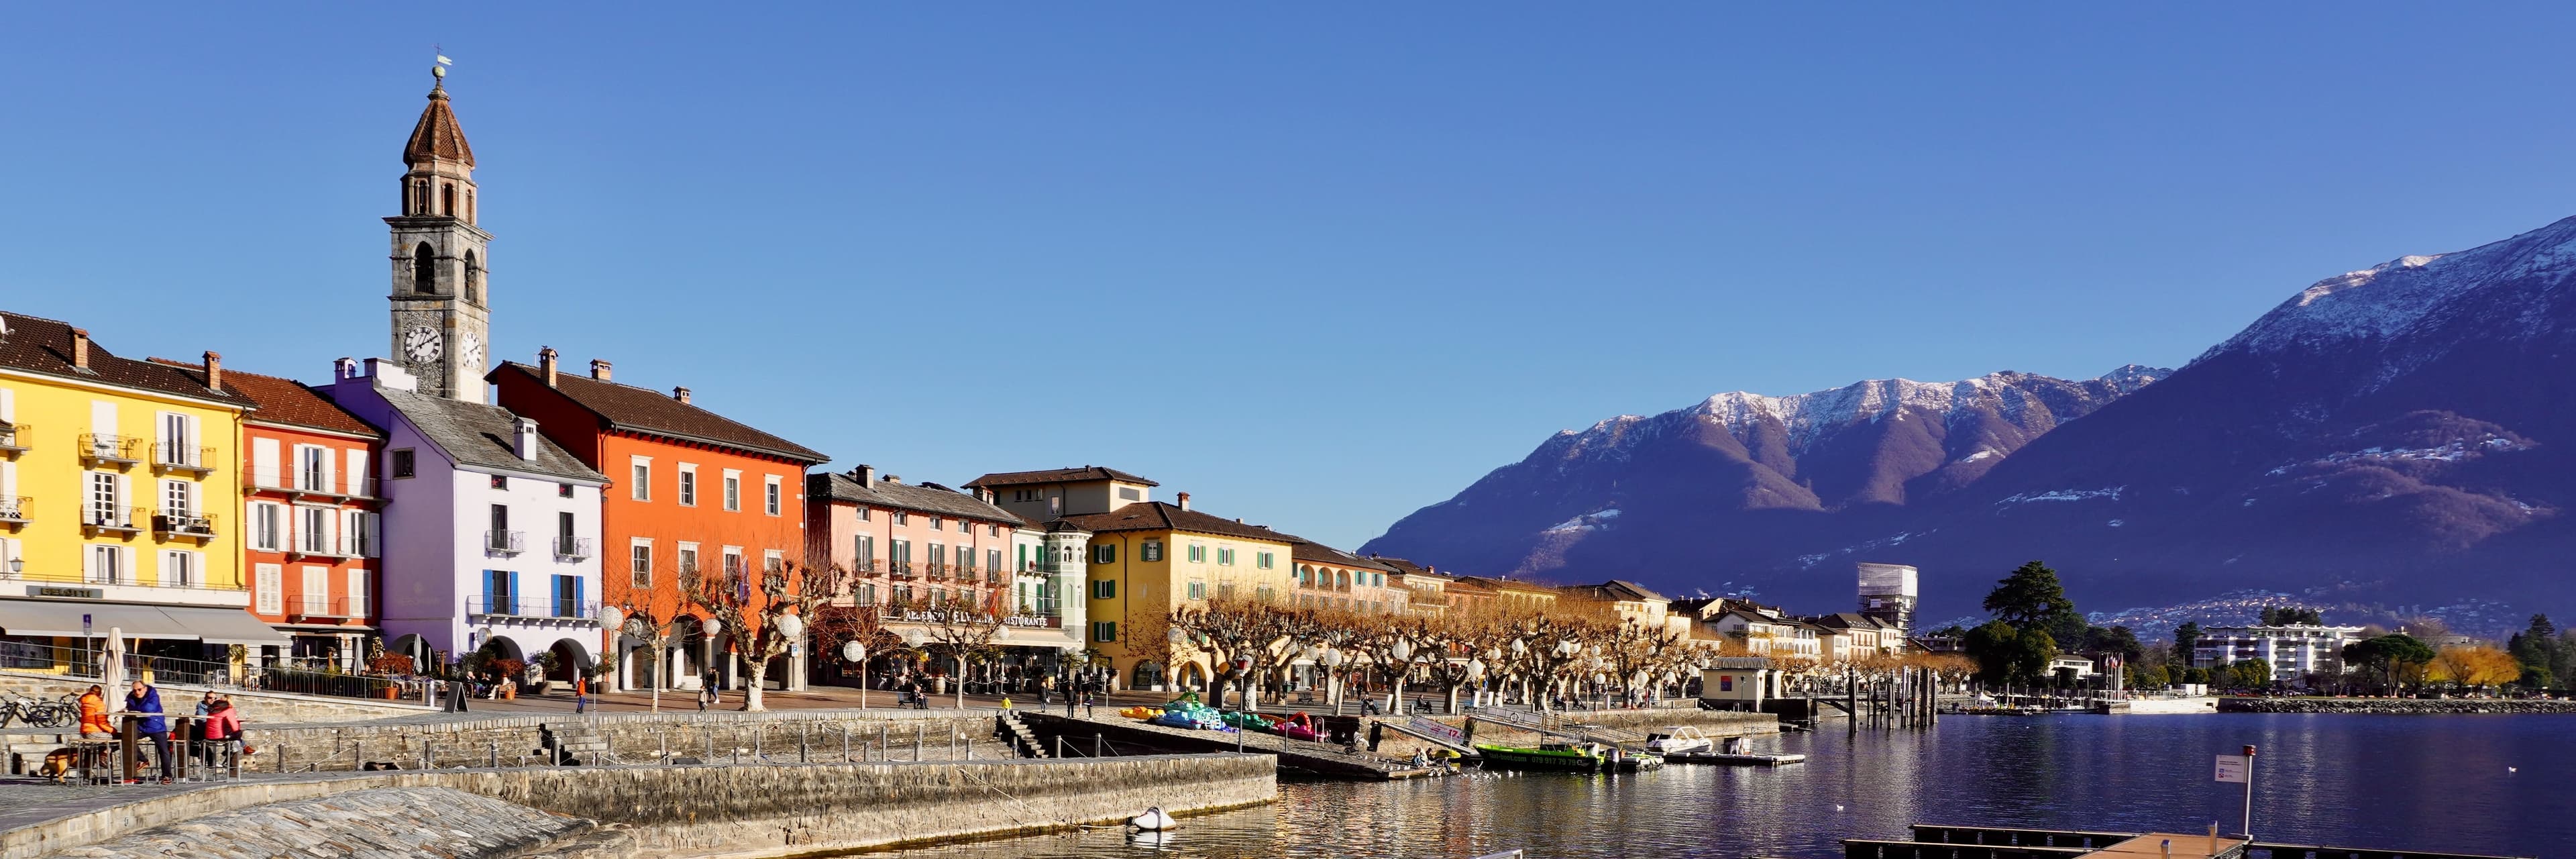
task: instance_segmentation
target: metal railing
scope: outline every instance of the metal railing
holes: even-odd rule
[[[216,533],[216,515],[209,514],[167,513],[169,514],[156,514],[151,517],[154,533],[161,535],[174,535],[204,538],[212,538]]]
[[[593,549],[593,540],[589,538],[564,536],[558,536],[554,542],[554,553],[558,558],[573,559],[584,559],[591,556]]]
[[[157,467],[199,471],[212,471],[216,447],[190,445],[170,440],[162,440],[152,444],[152,462]]]
[[[82,524],[87,528],[100,531],[140,532],[150,517],[150,509],[142,507],[90,504],[83,508]]]
[[[926,577],[933,581],[945,581],[948,577],[948,569],[946,564],[934,562],[925,565]]]
[[[909,580],[919,578],[918,574],[911,563],[898,561],[886,564],[890,578],[900,580]]]
[[[28,449],[28,437],[31,433],[30,425],[21,423],[0,422],[0,452],[17,453]]]
[[[124,464],[133,464],[141,461],[142,439],[108,434],[86,433],[77,436],[82,459],[86,462],[100,462]]]
[[[484,547],[490,551],[516,554],[524,551],[525,535],[523,531],[487,530],[485,534]]]
[[[293,618],[330,620],[347,619],[362,619],[367,616],[368,600],[362,597],[330,597],[326,595],[300,595],[286,600],[286,616]]]
[[[495,595],[490,597],[475,596],[466,598],[466,613],[471,616],[485,616],[548,619],[597,620],[601,603],[594,601],[570,601],[544,595]]]
[[[27,496],[0,496],[0,522],[21,523],[31,521],[30,511],[33,499]]]
[[[280,666],[240,665],[128,653],[121,665],[127,680],[287,693],[382,699],[384,690],[396,687],[394,681],[382,678]],[[96,647],[83,648],[0,641],[0,670],[54,674],[68,678],[103,679],[105,665],[104,652]],[[177,704],[165,695],[165,706]],[[173,719],[184,715],[173,711]]]

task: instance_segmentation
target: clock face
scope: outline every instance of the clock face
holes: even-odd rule
[[[469,331],[460,334],[460,345],[459,362],[462,369],[470,373],[481,369],[484,348],[477,335]]]
[[[406,355],[416,363],[427,363],[436,361],[443,353],[443,344],[436,330],[426,326],[416,326],[406,332],[403,347]]]

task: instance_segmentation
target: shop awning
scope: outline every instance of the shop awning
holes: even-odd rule
[[[83,615],[90,617],[89,635],[105,637],[114,629],[129,638],[165,640],[197,640],[212,644],[289,645],[292,640],[241,609],[74,602],[51,600],[0,600],[0,632],[15,636],[44,636],[81,637]]]

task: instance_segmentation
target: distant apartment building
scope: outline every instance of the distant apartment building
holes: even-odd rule
[[[2273,677],[2284,680],[2311,674],[2340,674],[2343,670],[2341,653],[2344,646],[2358,640],[2362,627],[2296,624],[2272,626],[2205,627],[2193,650],[2193,665],[2211,668],[2249,659],[2270,663]]]
[[[1821,658],[1821,629],[1788,616],[1775,607],[1763,606],[1739,599],[1682,600],[1677,615],[1695,624],[1695,638],[1737,644],[1746,655],[1779,658],[1795,657],[1812,660]]]
[[[836,602],[876,613],[884,628],[899,636],[917,629],[928,635],[958,611],[1000,622],[993,643],[1017,674],[1055,674],[1071,654],[1083,649],[1087,606],[1080,597],[1089,533],[1060,523],[1032,523],[993,504],[984,490],[962,492],[934,483],[910,484],[864,464],[848,472],[808,476],[807,531],[809,564],[842,566],[856,576],[850,592]],[[887,676],[906,653],[875,655],[874,676]]]
[[[1410,592],[1407,598],[1408,609],[1414,614],[1437,617],[1447,614],[1449,605],[1446,589],[1455,577],[1405,559],[1369,555],[1369,560],[1389,569],[1389,585],[1404,588]]]
[[[1819,629],[1820,650],[1824,659],[1831,661],[1853,661],[1881,655],[1897,655],[1906,652],[1907,642],[1904,630],[1876,616],[1854,612],[1844,612],[1809,618],[1808,622]]]
[[[1412,590],[1399,582],[1390,580],[1393,567],[1318,543],[1300,542],[1292,553],[1297,565],[1289,597],[1294,605],[1348,610],[1369,614],[1405,614],[1410,612]]]
[[[1606,605],[1621,622],[1634,622],[1649,629],[1660,629],[1686,637],[1690,636],[1693,620],[1686,614],[1674,614],[1671,610],[1672,600],[1638,583],[1616,579],[1597,584],[1564,586],[1558,589],[1568,600]]]

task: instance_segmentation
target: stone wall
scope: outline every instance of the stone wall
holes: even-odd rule
[[[2486,714],[2576,713],[2576,701],[2556,700],[2343,698],[2251,698],[2230,697],[2218,699],[2218,712],[2402,714]]]
[[[294,694],[225,688],[220,690],[230,697],[246,723],[325,723],[369,720],[434,712],[432,708],[391,701]],[[0,694],[52,699],[65,695],[79,696],[96,681],[42,674],[0,672]],[[174,713],[192,712],[196,701],[209,687],[166,683],[154,685],[160,690],[165,709]],[[123,690],[113,690],[111,708],[122,705]]]
[[[1569,721],[1639,732],[1651,732],[1666,726],[1688,725],[1713,738],[1777,734],[1779,730],[1778,716],[1762,713],[1671,708],[1635,710],[1575,711],[1555,713]],[[1546,739],[1538,734],[1480,720],[1476,722],[1472,742],[1512,745],[1534,745]],[[1379,753],[1407,758],[1417,750],[1432,751],[1433,745],[1390,729],[1382,734]],[[1452,726],[1464,726],[1466,716],[1437,716],[1433,719]],[[1372,720],[1402,724],[1408,717],[1379,717]]]
[[[518,769],[417,771],[240,782],[118,805],[0,833],[0,859],[31,859],[51,852],[104,844],[128,833],[276,803],[324,800],[347,792],[402,788],[446,788],[617,827],[615,838],[587,837],[575,848],[549,850],[550,855],[672,857],[800,854],[1022,833],[1118,821],[1156,804],[1175,813],[1212,811],[1273,802],[1278,797],[1274,761],[1261,755],[1176,755],[1077,761],[1002,761],[735,766],[556,767]],[[382,822],[343,812],[330,826],[370,830]],[[226,837],[227,832],[191,824],[186,829],[200,841]],[[307,843],[330,843],[340,830],[327,828]],[[461,856],[500,857],[514,852],[466,852]],[[193,855],[229,855],[210,846]],[[245,849],[239,855],[274,855]]]
[[[422,768],[425,751],[431,768],[511,766],[544,761],[539,749],[541,725],[559,734],[593,732],[609,744],[607,763],[640,764],[685,757],[711,762],[756,761],[791,763],[842,761],[845,747],[853,761],[916,760],[932,760],[1009,758],[1012,750],[993,738],[992,716],[910,715],[915,713],[952,714],[957,711],[888,711],[824,711],[624,713],[581,716],[563,713],[438,721],[422,719],[327,725],[249,726],[248,742],[260,750],[250,767],[260,772],[350,771],[369,761],[393,762],[407,769]]]

